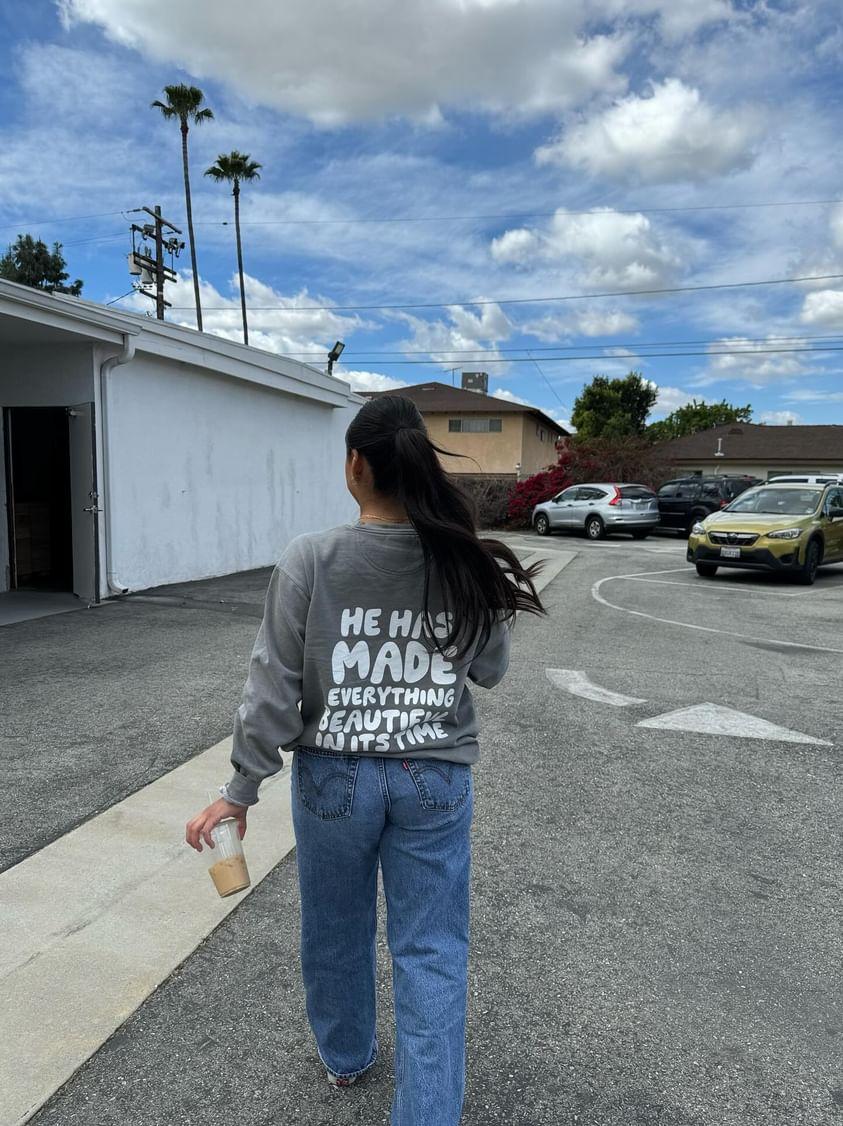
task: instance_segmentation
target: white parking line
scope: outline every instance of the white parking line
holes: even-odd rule
[[[555,686],[583,698],[617,707],[621,707],[644,703],[644,699],[627,696],[602,687],[590,681],[584,672],[580,670],[571,670],[549,668],[545,670],[547,679]]]
[[[624,613],[660,623],[697,631],[733,637],[738,639],[780,646],[785,648],[830,653],[843,653],[843,648],[820,646],[755,635],[750,635],[710,626],[664,618],[644,611],[632,609],[609,601],[601,592],[602,586],[608,582],[677,573],[686,573],[692,569],[686,567],[647,572],[632,573],[605,577],[595,582],[591,588],[591,596],[599,603],[611,609]]]
[[[773,595],[777,597],[800,597],[806,594],[817,593],[815,589],[796,592],[787,592],[776,589],[761,589],[746,587],[728,586],[724,584],[712,585],[704,585],[697,582],[685,583],[668,580],[663,580],[648,578],[639,578],[627,576],[627,581],[633,581],[661,585],[672,585],[703,593],[720,592],[756,595]]]

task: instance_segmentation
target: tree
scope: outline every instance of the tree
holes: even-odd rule
[[[645,437],[638,435],[629,435],[617,438],[583,438],[579,436],[570,444],[568,452],[567,469],[572,483],[595,482],[639,483],[655,489],[670,473],[670,467],[663,453]]]
[[[66,264],[60,243],[55,242],[51,251],[43,240],[35,240],[30,234],[18,236],[17,240],[0,260],[0,278],[50,292],[57,292],[80,296],[84,281],[77,279],[69,285],[65,285],[69,277],[65,269]]]
[[[617,438],[644,433],[647,417],[657,398],[657,388],[636,372],[630,372],[626,377],[610,379],[601,375],[594,377],[576,399],[571,416],[571,423],[576,429],[578,438]]]
[[[532,512],[535,505],[549,499],[572,483],[568,467],[569,453],[563,449],[557,465],[517,482],[510,492],[507,515],[510,522],[519,526],[529,525]]]
[[[240,222],[240,182],[249,182],[260,178],[259,169],[263,166],[251,160],[249,155],[233,150],[228,154],[220,154],[215,164],[206,170],[205,174],[218,182],[226,181],[232,183],[232,192],[234,199],[235,229],[244,342],[248,346],[248,334]]]
[[[737,407],[723,400],[718,403],[708,404],[694,399],[691,403],[684,405],[670,414],[664,419],[650,424],[647,428],[647,436],[653,441],[662,441],[669,440],[730,423],[750,422],[752,417],[752,407],[748,404],[742,407]]]
[[[165,102],[156,100],[151,103],[151,108],[158,108],[166,119],[179,119],[181,134],[185,199],[196,310],[197,327],[199,331],[203,329],[193,221],[189,173],[188,144],[189,122],[198,125],[215,117],[209,108],[200,108],[205,96],[199,88],[182,84],[164,86]]]

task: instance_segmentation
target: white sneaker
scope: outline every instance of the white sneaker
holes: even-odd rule
[[[348,1087],[354,1084],[357,1078],[356,1076],[350,1077],[343,1077],[335,1075],[326,1069],[327,1081],[332,1085],[336,1087]]]

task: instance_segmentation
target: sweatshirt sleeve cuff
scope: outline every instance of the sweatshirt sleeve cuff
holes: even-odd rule
[[[227,800],[246,806],[255,804],[259,801],[258,794],[259,784],[236,771],[222,789]]]

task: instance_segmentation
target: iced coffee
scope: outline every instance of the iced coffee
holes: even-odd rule
[[[244,855],[220,859],[210,866],[209,871],[212,879],[219,893],[223,897],[242,890],[250,885],[250,879]]]
[[[243,890],[250,885],[250,878],[239,833],[237,819],[231,818],[220,821],[211,831],[214,849],[206,849],[210,876],[220,896],[224,897]]]

